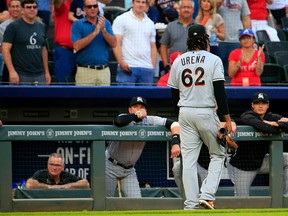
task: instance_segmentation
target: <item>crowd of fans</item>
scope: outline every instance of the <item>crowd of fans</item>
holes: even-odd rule
[[[230,84],[230,78],[241,77],[237,85],[261,85],[261,76],[265,62],[265,57],[261,58],[262,66],[262,72],[255,70],[259,58],[254,58],[260,48],[265,55],[265,46],[259,43],[257,31],[265,31],[269,40],[279,42],[278,29],[285,29],[282,19],[288,16],[288,6],[285,0],[194,0],[134,0],[125,2],[126,11],[119,13],[111,19],[105,18],[104,9],[107,4],[113,5],[110,0],[53,0],[49,1],[39,0],[8,0],[0,2],[0,75],[2,83],[11,84],[58,84],[93,85],[155,85],[158,80],[170,70],[169,56],[175,52],[186,52],[187,29],[195,23],[205,26],[210,42],[209,51],[222,59],[226,78],[226,84]],[[38,55],[34,44],[35,38],[24,30],[16,29],[26,34],[25,40],[29,45],[22,46],[16,41],[20,38],[11,36],[11,30],[6,32],[6,28],[14,21],[22,20],[27,24],[27,18],[33,20],[33,25],[40,23],[44,25],[44,32],[37,36],[39,41],[44,39],[45,44],[38,44]],[[252,33],[250,53],[243,45],[243,41],[248,41],[239,34],[243,29]],[[55,22],[52,38],[54,38],[53,47],[49,49],[46,55],[45,47],[49,45],[50,37],[47,33],[51,27],[51,22]],[[154,29],[157,23],[165,24],[165,29]],[[236,69],[232,67],[235,57],[240,64]],[[257,82],[247,82],[251,76],[257,77]],[[272,15],[276,23],[273,27],[269,21]],[[127,23],[120,21],[128,17]],[[99,32],[93,30],[101,26]],[[22,50],[18,55],[17,50]],[[230,56],[233,50],[234,55]]]

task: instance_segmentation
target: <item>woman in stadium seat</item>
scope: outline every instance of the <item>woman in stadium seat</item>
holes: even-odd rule
[[[261,86],[261,81],[260,77],[262,74],[265,61],[265,56],[263,51],[264,45],[260,46],[258,50],[254,48],[255,42],[255,35],[251,29],[243,29],[239,35],[239,39],[241,47],[234,50],[230,53],[228,60],[229,61],[228,68],[228,75],[232,78],[231,85],[236,86]]]

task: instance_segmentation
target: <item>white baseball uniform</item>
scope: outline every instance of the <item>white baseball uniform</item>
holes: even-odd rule
[[[168,82],[168,86],[179,90],[180,98],[178,105],[180,109],[179,116],[181,143],[181,152],[183,159],[183,182],[186,198],[185,205],[185,209],[193,209],[198,207],[199,199],[214,201],[216,192],[219,184],[225,155],[224,148],[217,143],[217,133],[220,128],[220,122],[216,112],[217,104],[214,94],[213,82],[224,80],[225,82],[223,65],[220,58],[204,50],[190,51],[183,54],[176,59],[172,66]],[[208,170],[208,175],[201,187],[199,196],[199,191],[197,175],[197,161],[203,141],[208,146],[211,159]]]

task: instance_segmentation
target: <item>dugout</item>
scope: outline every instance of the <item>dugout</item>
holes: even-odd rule
[[[80,124],[90,125],[99,124],[110,125],[114,116],[126,111],[131,97],[141,95],[147,99],[149,108],[149,114],[161,116],[176,119],[176,115],[172,106],[171,96],[169,88],[163,87],[119,87],[115,86],[107,87],[88,87],[66,86],[0,86],[0,119],[7,125],[82,125]],[[18,158],[18,160],[13,160],[13,167],[17,167],[13,174],[13,179],[18,173],[20,174],[14,182],[30,176],[38,167],[32,167],[22,162],[26,160],[25,155],[29,158],[31,153],[27,154],[30,150],[39,148],[40,153],[47,152],[46,145],[54,147],[52,152],[60,146],[65,152],[67,151],[72,154],[70,148],[74,145],[72,151],[76,150],[84,154],[83,159],[88,165],[89,146],[91,141],[76,140],[72,141],[63,140],[46,143],[46,141],[39,145],[39,141],[35,142],[31,141],[12,141],[16,147],[12,149],[12,158]],[[237,121],[241,113],[250,108],[250,98],[256,92],[264,92],[269,95],[271,104],[270,110],[276,113],[286,116],[288,92],[286,87],[226,87],[231,112],[231,116]],[[165,141],[156,145],[150,140],[141,159],[137,164],[139,173],[139,180],[142,183],[152,178],[151,173],[156,173],[161,175],[160,179],[153,180],[152,184],[154,191],[158,194],[163,194],[167,192],[166,188],[175,187],[174,180],[168,178],[166,172],[157,171],[166,168],[167,148],[167,144]],[[261,176],[256,184],[260,190],[253,190],[256,195],[265,196],[269,193],[267,189],[269,180],[268,175]],[[145,156],[155,151],[158,156],[161,151],[161,162],[154,162]],[[226,188],[220,192],[227,193],[226,189],[230,186],[228,193],[231,193],[231,184],[224,181],[220,183]],[[150,167],[144,169],[144,164],[150,160]],[[39,164],[41,167],[46,164],[46,158]],[[72,163],[71,168],[78,164]],[[156,170],[155,172],[150,172],[152,168]],[[85,173],[85,166],[81,172]],[[260,184],[264,180],[264,187]],[[149,190],[143,188],[144,193]],[[284,144],[284,150],[288,147]],[[155,164],[162,164],[156,167]],[[14,149],[18,149],[15,154]],[[77,168],[78,172],[82,168]],[[22,169],[22,173],[17,171]]]
[[[111,125],[113,117],[121,113],[127,112],[127,107],[132,96],[141,96],[146,98],[148,102],[148,113],[151,115],[157,115],[169,118],[176,119],[177,117],[172,104],[170,90],[168,87],[137,87],[132,86],[122,87],[115,86],[105,87],[99,87],[89,86],[85,87],[75,86],[0,86],[0,119],[7,125],[41,125],[46,124],[50,125],[59,124],[71,125],[88,124],[98,124]],[[66,167],[70,171],[80,175],[86,177],[89,161],[88,157],[90,141],[63,141],[43,142],[41,146],[34,142],[13,142],[14,148],[12,149],[14,157],[13,164],[15,168],[12,182],[16,183],[31,176],[34,171],[46,165],[46,158],[38,158],[34,162],[39,166],[35,166],[32,162],[25,164],[21,163],[29,158],[35,158],[35,155],[44,155],[48,152],[58,151],[68,156]],[[171,170],[171,163],[167,165],[167,150],[169,148],[165,142],[158,145],[153,145],[153,142],[148,142],[141,157],[136,166],[139,173],[139,178],[140,184],[149,183],[155,188],[160,187],[176,187],[173,177],[171,172],[167,174],[165,168],[169,165]],[[250,100],[252,95],[256,92],[264,92],[269,95],[271,105],[269,110],[286,116],[287,110],[288,87],[235,87],[227,86],[226,88],[231,115],[238,124],[239,117],[241,113],[250,108]],[[258,175],[253,186],[268,187],[268,175]],[[72,156],[78,153],[83,159],[84,168],[78,165],[81,162],[74,162],[79,159]],[[221,186],[231,187],[232,185],[230,181],[222,180]],[[165,171],[152,171],[157,163],[157,169]],[[267,190],[261,190],[263,195],[267,194]],[[283,150],[287,150],[286,144]],[[150,160],[150,164],[145,162]]]
[[[159,209],[183,209],[183,198],[168,198],[164,197],[152,198],[115,198],[105,197],[105,169],[104,162],[105,140],[158,141],[169,141],[171,136],[165,127],[148,126],[144,127],[138,126],[121,128],[121,131],[118,127],[103,125],[43,125],[36,126],[25,125],[19,125],[11,126],[7,125],[0,129],[0,144],[1,148],[0,155],[0,179],[1,183],[0,188],[0,211],[45,211],[98,210]],[[60,140],[92,140],[90,153],[91,159],[91,198],[86,198],[24,199],[13,199],[10,187],[6,187],[12,182],[12,162],[13,158],[11,141],[20,141],[23,140],[39,141]],[[219,208],[250,208],[287,207],[287,197],[283,197],[282,192],[283,182],[278,180],[282,178],[283,170],[278,168],[283,166],[283,160],[280,158],[283,151],[283,141],[287,139],[288,135],[283,133],[279,135],[275,135],[259,133],[250,126],[239,126],[234,139],[243,141],[254,140],[270,140],[270,163],[271,167],[270,174],[269,196],[253,197],[230,197],[232,196],[217,197],[216,204]],[[56,136],[57,131],[63,134],[69,130],[80,135],[74,136]],[[122,131],[129,132],[124,136],[119,136]],[[26,137],[32,131],[38,132],[33,135]],[[90,131],[90,133],[77,133],[80,131]],[[166,134],[164,137],[162,133]]]

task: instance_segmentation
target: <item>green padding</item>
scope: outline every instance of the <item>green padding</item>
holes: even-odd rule
[[[44,198],[91,198],[91,189],[17,189],[16,191],[15,198],[18,199],[25,199]]]
[[[55,141],[64,140],[101,140],[105,141],[109,140],[138,141],[171,141],[171,132],[167,130],[164,126],[136,126],[138,127],[129,126],[120,128],[115,126],[107,125],[51,125],[47,126],[43,125],[21,125],[15,126],[5,125],[0,128],[0,141],[23,141],[27,140],[31,141],[36,140],[48,141],[57,140]],[[233,137],[236,141],[247,141],[258,140],[256,141],[264,140],[279,141],[288,140],[288,134],[284,133],[274,134],[258,132],[257,130],[250,126],[239,125],[236,132]]]

